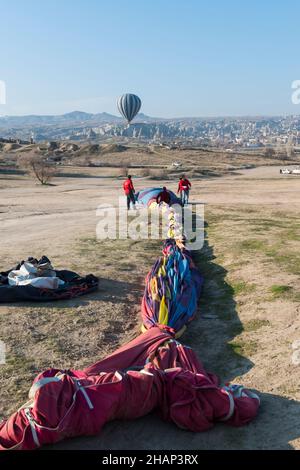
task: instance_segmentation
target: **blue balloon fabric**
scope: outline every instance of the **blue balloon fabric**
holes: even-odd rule
[[[162,192],[163,188],[159,187],[160,188],[150,188],[144,189],[136,193],[136,202],[144,206],[149,206],[154,202],[155,202],[158,195]],[[177,204],[181,206],[182,205],[181,201],[172,191],[168,190],[168,192],[170,196],[170,206]]]
[[[144,327],[147,329],[157,325],[165,325],[173,329],[177,332],[180,330],[193,319],[196,313],[198,300],[201,293],[203,282],[203,278],[193,261],[190,252],[185,248],[181,246],[173,239],[169,239],[165,241],[163,252],[163,256],[157,260],[146,278],[146,285],[142,305],[142,318]]]

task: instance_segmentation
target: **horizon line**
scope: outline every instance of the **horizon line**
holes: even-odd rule
[[[174,120],[195,119],[206,119],[237,118],[259,118],[296,117],[300,117],[300,113],[292,114],[294,113],[260,114],[238,114],[210,115],[182,116],[174,116],[170,117],[158,116],[151,116],[143,112],[137,114],[137,116],[142,115],[152,119]],[[0,114],[0,119],[7,118],[45,117],[61,117],[69,114],[78,113],[82,113],[91,115],[95,116],[101,114],[107,114],[111,116],[116,118],[123,119],[122,116],[105,111],[93,112],[84,111],[80,110],[74,110],[62,113],[56,114],[51,114],[47,113],[43,114],[38,113],[20,114]]]

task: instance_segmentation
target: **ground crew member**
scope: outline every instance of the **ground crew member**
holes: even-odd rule
[[[131,175],[128,175],[127,179],[124,181],[123,186],[124,192],[127,198],[127,209],[130,210],[130,204],[131,202],[135,210],[135,190],[133,184]]]
[[[161,204],[159,203],[163,202],[169,205],[171,201],[171,198],[169,193],[166,187],[163,187],[163,189],[158,195],[156,199],[157,204]]]
[[[177,193],[180,193],[181,201],[183,205],[188,204],[189,198],[189,193],[191,186],[191,184],[189,180],[183,175],[180,179],[179,181]]]

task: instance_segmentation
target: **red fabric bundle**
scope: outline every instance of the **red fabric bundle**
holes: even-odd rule
[[[91,435],[99,433],[105,423],[114,419],[133,419],[145,415],[158,407],[164,419],[172,421],[181,427],[193,431],[203,431],[210,428],[217,421],[225,421],[236,426],[245,424],[255,417],[259,406],[259,400],[257,396],[239,386],[219,388],[216,376],[206,373],[201,363],[191,349],[183,346],[172,338],[172,333],[157,327],[148,331],[117,351],[107,358],[82,371],[62,371],[51,369],[39,375],[35,380],[29,394],[30,402],[0,425],[0,450],[15,448],[26,450],[36,448],[47,443],[53,443],[68,437],[84,435]]]

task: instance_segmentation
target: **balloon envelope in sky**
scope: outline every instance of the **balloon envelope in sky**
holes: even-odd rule
[[[120,113],[127,121],[129,125],[131,121],[132,121],[139,111],[141,107],[141,101],[139,97],[133,94],[126,93],[119,98],[118,97],[117,103],[118,109]]]

